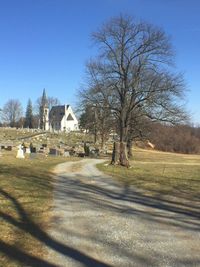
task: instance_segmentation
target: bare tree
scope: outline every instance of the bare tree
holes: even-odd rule
[[[154,121],[159,120],[172,122],[179,122],[186,119],[186,116],[181,105],[179,105],[179,101],[183,99],[185,87],[183,78],[181,74],[175,74],[171,71],[173,60],[173,52],[168,38],[162,30],[144,22],[138,22],[131,17],[125,16],[121,16],[111,19],[108,23],[103,25],[101,29],[92,35],[93,40],[99,49],[99,54],[95,59],[90,61],[87,65],[88,82],[86,87],[82,92],[82,98],[85,102],[92,103],[98,103],[99,106],[106,103],[107,107],[112,115],[115,116],[118,130],[120,143],[117,147],[119,148],[118,157],[115,156],[113,163],[118,163],[124,166],[129,166],[126,150],[127,143],[130,138],[130,134],[132,125],[132,121],[135,115],[139,114],[141,118],[148,118]],[[138,116],[136,121],[141,122]]]
[[[10,99],[4,106],[2,112],[3,113],[2,116],[4,121],[12,127],[16,126],[16,124],[20,119],[23,115],[23,111],[22,106],[19,100],[15,99]]]
[[[49,110],[52,110],[50,109],[54,106],[60,105],[60,102],[58,98],[54,97],[47,97],[47,101]],[[40,108],[42,104],[42,97],[39,97],[36,101],[35,107],[34,109],[36,114],[39,114]]]
[[[60,102],[58,98],[54,97],[49,97],[47,98],[49,109],[52,110],[50,109],[54,106],[60,105]]]
[[[100,139],[101,148],[104,148],[105,142],[108,139],[112,129],[113,129],[113,119],[110,115],[110,110],[106,107],[102,108],[102,106],[97,104],[93,105],[92,106],[92,102],[90,106],[86,105],[84,108],[80,117],[80,127],[93,134],[94,138],[94,143],[95,143]]]

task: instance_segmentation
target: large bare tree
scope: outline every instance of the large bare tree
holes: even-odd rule
[[[117,163],[128,167],[129,163],[126,153],[126,146],[132,131],[133,121],[137,116],[136,122],[140,123],[144,118],[148,118],[154,121],[158,120],[172,122],[178,122],[185,120],[186,116],[179,100],[183,100],[185,87],[182,75],[172,72],[173,57],[173,53],[169,39],[162,30],[147,23],[136,21],[134,18],[126,16],[120,16],[112,19],[101,27],[98,31],[92,34],[93,41],[99,49],[98,56],[87,64],[87,87],[81,93],[83,102],[106,105],[112,115],[116,117],[116,122],[119,133],[119,143],[118,147],[119,153],[113,157],[113,163]]]

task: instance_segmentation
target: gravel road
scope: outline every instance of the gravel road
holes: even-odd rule
[[[55,170],[56,174],[54,185],[54,196],[53,217],[49,233],[53,241],[49,246],[47,260],[54,266],[78,267],[83,266],[105,266],[114,266],[119,267],[138,266],[159,267],[200,266],[200,220],[199,207],[181,203],[176,200],[168,200],[162,201],[158,198],[145,196],[139,191],[129,187],[128,185],[123,186],[113,179],[105,175],[96,169],[95,164],[102,162],[101,160],[89,159],[84,159],[78,162],[68,162],[57,166]]]

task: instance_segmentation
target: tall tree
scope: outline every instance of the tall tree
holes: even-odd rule
[[[25,117],[25,121],[24,126],[27,128],[34,128],[34,122],[33,109],[31,99],[29,99],[27,105]]]
[[[9,126],[14,127],[16,126],[16,124],[20,119],[23,115],[23,111],[22,106],[19,100],[15,99],[10,99],[4,106],[2,112],[3,121],[7,123]]]
[[[100,139],[101,148],[104,148],[105,142],[108,138],[110,133],[113,128],[113,121],[109,111],[106,107],[103,109],[97,105],[95,106],[85,106],[83,111],[80,117],[80,128],[81,128],[94,135],[94,143],[95,143]]]
[[[48,106],[50,111],[52,107],[55,106],[60,105],[60,102],[58,98],[54,97],[48,97],[47,100]]]
[[[128,16],[120,16],[112,19],[96,32],[92,36],[93,40],[99,49],[99,53],[96,58],[90,61],[87,65],[88,83],[86,88],[81,92],[83,101],[100,105],[105,105],[110,109],[110,113],[116,118],[117,127],[119,132],[119,153],[114,158],[113,163],[117,163],[128,167],[129,163],[126,152],[126,146],[130,136],[133,117],[140,115],[141,119],[149,117],[152,120],[158,120],[178,122],[184,120],[186,116],[181,105],[179,105],[179,101],[183,99],[184,93],[184,81],[182,75],[174,73],[171,69],[173,61],[173,52],[168,38],[162,30],[144,22],[139,22]]]

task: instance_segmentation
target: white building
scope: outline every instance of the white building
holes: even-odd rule
[[[44,130],[48,130],[52,131],[56,130],[57,131],[62,131],[66,132],[75,131],[79,129],[78,125],[78,121],[70,105],[61,105],[57,106],[53,106],[49,113],[49,109],[45,107],[44,110]]]

